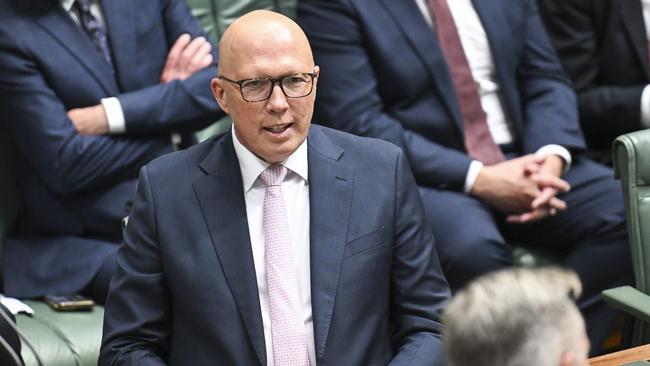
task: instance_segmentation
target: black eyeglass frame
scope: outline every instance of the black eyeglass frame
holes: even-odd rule
[[[271,96],[275,87],[276,83],[278,84],[285,97],[295,99],[302,98],[306,97],[312,93],[314,84],[314,80],[318,77],[319,73],[315,71],[308,73],[296,73],[284,75],[278,78],[251,78],[239,80],[233,80],[226,77],[222,75],[217,76],[218,79],[227,81],[231,83],[239,85],[240,94],[245,101],[251,103],[262,102],[268,100]],[[304,95],[296,97],[290,96],[287,93],[284,89],[282,82],[285,78],[291,77],[298,75],[308,75],[310,78],[310,87],[309,92]],[[249,100],[244,97],[243,88],[243,84],[254,80],[269,80],[271,84],[268,95],[263,99],[253,101]]]

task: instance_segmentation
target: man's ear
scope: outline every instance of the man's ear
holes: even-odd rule
[[[320,67],[317,65],[315,65],[314,70],[315,74],[316,72],[316,77],[314,81],[314,87],[316,87],[318,82],[318,79],[320,75]]]
[[[560,360],[560,365],[558,366],[574,366],[574,361],[575,356],[573,352],[571,351],[564,351]]]
[[[226,113],[229,113],[228,107],[227,98],[225,91],[221,84],[223,81],[217,78],[213,78],[211,81],[211,89],[214,96],[222,110]]]

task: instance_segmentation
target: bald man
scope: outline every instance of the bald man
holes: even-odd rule
[[[441,365],[439,312],[449,296],[448,284],[443,277],[418,192],[402,151],[390,144],[311,125],[319,71],[303,31],[287,17],[263,10],[244,15],[227,30],[220,45],[219,75],[210,83],[217,102],[233,118],[233,130],[195,147],[157,159],[141,170],[138,190],[107,301],[100,365],[358,365]]]

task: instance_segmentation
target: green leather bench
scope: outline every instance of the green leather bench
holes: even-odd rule
[[[613,154],[615,173],[620,180],[625,204],[628,230],[630,239],[632,262],[635,278],[635,287],[625,286],[610,289],[603,292],[603,299],[613,307],[633,316],[635,321],[632,326],[629,346],[636,346],[650,343],[650,128],[622,135],[614,141]]]
[[[45,366],[83,366],[96,365],[101,339],[101,334],[103,318],[103,308],[97,305],[91,312],[76,312],[64,313],[55,311],[42,301],[30,300],[25,302],[35,311],[33,317],[22,314],[17,315],[17,324],[20,329],[35,348]],[[7,133],[3,131],[0,124],[0,170],[2,178],[0,182],[0,254],[4,239],[9,228],[14,223],[19,210],[19,188],[13,174],[17,160],[14,149],[8,138]],[[27,366],[37,365],[36,360],[27,346],[23,343],[21,353]]]
[[[279,12],[291,18],[295,18],[297,0],[189,0],[187,1],[192,10],[193,15],[198,19],[214,45],[220,40],[226,28],[241,15],[257,9],[265,9]]]

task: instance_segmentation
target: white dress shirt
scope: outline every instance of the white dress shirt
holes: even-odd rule
[[[641,100],[641,122],[642,126],[646,128],[650,128],[650,85],[647,85],[644,89],[642,93]],[[643,17],[645,27],[646,35],[646,40],[650,41],[650,0],[641,0]]]
[[[316,365],[311,298],[310,269],[310,210],[308,176],[307,141],[305,140],[296,151],[281,163],[289,170],[282,186],[283,196],[287,210],[288,220],[295,262],[300,305],[307,338],[308,351],[311,365]],[[270,165],[251,152],[238,141],[234,125],[231,133],[242,176],[243,186],[250,237],[255,269],[263,324],[268,366],[274,366],[269,298],[264,258],[265,248],[265,241],[263,227],[263,205],[266,188],[264,183],[257,177]]]
[[[501,91],[496,75],[495,67],[488,39],[479,17],[475,10],[471,0],[455,0],[447,2],[451,12],[460,37],[461,43],[469,64],[473,78],[478,83],[481,105],[486,114],[488,127],[495,143],[500,144],[508,144],[514,142],[513,128],[504,111],[501,100]],[[560,145],[550,144],[539,149],[536,154],[544,156],[554,154],[560,156],[565,162],[565,172],[571,165],[571,156],[568,150]],[[465,191],[470,192],[483,165],[480,161],[473,161],[469,167],[465,182]],[[433,21],[426,0],[415,0],[427,23],[434,29]]]
[[[114,134],[123,133],[125,130],[125,120],[124,113],[118,98],[114,97],[100,99],[107,117],[109,133]],[[75,0],[60,0],[63,8],[70,16],[74,20],[77,25],[82,25],[76,11],[73,7]],[[99,4],[98,0],[91,0],[90,11],[97,19],[106,30],[105,22],[101,8]]]

